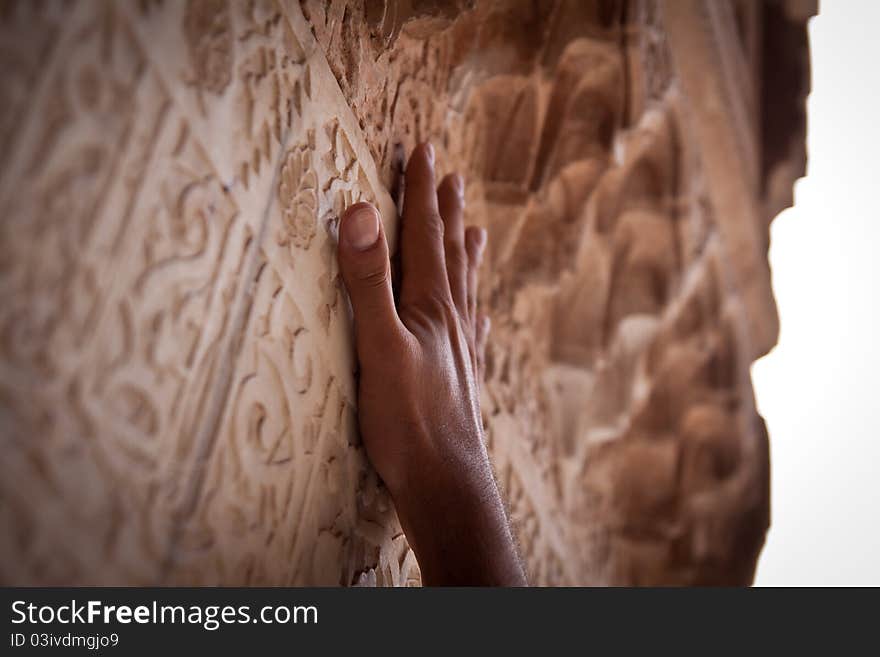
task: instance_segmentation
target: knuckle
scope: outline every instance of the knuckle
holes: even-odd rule
[[[448,241],[445,246],[446,257],[448,265],[457,269],[463,269],[467,267],[469,260],[464,248],[460,241]]]
[[[458,311],[453,302],[444,295],[435,293],[427,295],[414,304],[411,310],[411,315],[421,323],[435,328],[440,327],[445,328],[453,324],[458,322]]]
[[[428,211],[430,212],[426,212],[425,221],[425,228],[430,236],[441,241],[444,239],[445,231],[444,223],[438,212]]]
[[[387,266],[379,267],[366,268],[360,271],[357,276],[358,282],[361,287],[369,289],[385,287],[389,281],[389,269]]]
[[[484,234],[481,230],[474,227],[470,227],[466,230],[465,237],[465,245],[469,261],[473,267],[479,267],[482,261],[485,242]]]
[[[371,365],[379,372],[387,373],[398,370],[407,365],[408,347],[403,335],[398,330],[382,330],[382,340],[375,340],[373,335],[359,331],[357,335],[359,356],[368,355]]]
[[[451,300],[443,298],[435,301],[435,317],[437,318],[439,325],[447,329],[454,326],[458,326],[459,318],[459,311]]]

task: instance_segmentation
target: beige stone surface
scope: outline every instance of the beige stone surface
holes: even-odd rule
[[[418,584],[420,574],[387,494],[368,463],[357,434],[355,369],[349,309],[335,261],[336,226],[341,209],[360,198],[376,202],[392,235],[402,158],[419,140],[433,140],[441,167],[467,176],[467,223],[485,226],[490,236],[479,301],[493,319],[482,402],[489,447],[532,583],[541,584],[705,584],[750,582],[769,521],[767,434],[754,405],[748,365],[776,343],[777,323],[766,258],[769,220],[790,201],[791,184],[803,171],[803,103],[809,83],[804,21],[816,10],[809,2],[489,1],[145,0],[141,2],[3,3],[0,7],[0,513],[0,581],[5,584]]]

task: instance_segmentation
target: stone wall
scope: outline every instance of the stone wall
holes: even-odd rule
[[[489,240],[479,302],[492,318],[482,407],[489,447],[532,583],[543,584],[750,583],[769,520],[768,438],[753,401],[748,365],[776,343],[777,323],[766,258],[769,221],[791,201],[791,185],[804,172],[804,101],[809,85],[805,22],[816,9],[808,2],[602,0],[557,2],[438,0],[334,1],[142,0],[138,2],[5,2],[0,5],[0,466],[0,581],[6,584],[415,584],[419,568],[358,439],[350,314],[335,262],[336,227],[340,210],[360,198],[376,202],[392,235],[403,156],[420,140],[433,140],[440,169],[466,174],[467,223],[487,227]]]

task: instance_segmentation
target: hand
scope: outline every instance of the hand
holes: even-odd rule
[[[485,230],[463,227],[463,179],[457,174],[445,177],[438,189],[435,185],[433,147],[426,143],[415,149],[406,168],[404,205],[400,246],[402,271],[399,308],[395,308],[387,241],[377,209],[367,203],[354,204],[342,217],[338,250],[340,269],[353,307],[359,368],[358,419],[367,454],[392,495],[402,526],[418,559],[424,584],[525,585],[525,580],[483,440],[477,372],[488,329],[488,318],[478,318],[476,311],[477,274],[485,241]]]

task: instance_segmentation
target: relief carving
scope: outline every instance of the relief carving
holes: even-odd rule
[[[531,580],[535,584],[741,584],[750,582],[768,523],[767,434],[754,406],[748,364],[776,338],[759,173],[773,178],[771,202],[785,196],[779,177],[758,161],[761,54],[742,39],[762,28],[760,10],[739,17],[727,6],[695,11],[690,4],[640,0],[605,2],[367,2],[190,0],[186,3],[74,4],[7,2],[0,11],[0,381],[0,582],[14,584],[419,585],[419,566],[398,522],[390,497],[368,462],[358,434],[356,371],[349,310],[336,263],[338,216],[356,200],[376,202],[394,248],[401,155],[421,140],[432,139],[442,168],[466,175],[466,222],[489,231],[479,304],[493,319],[482,393],[487,443]],[[696,90],[717,91],[723,86],[716,114],[691,99]]]
[[[290,244],[295,247],[308,249],[316,230],[318,205],[318,183],[317,176],[312,166],[312,152],[307,146],[289,151],[281,168],[278,190],[278,200],[282,207],[284,230],[284,234],[278,238],[280,246]]]
[[[229,10],[226,0],[189,0],[186,7],[183,27],[191,63],[193,68],[192,82],[207,91],[221,95],[231,81],[233,58],[232,50],[233,46]]]

